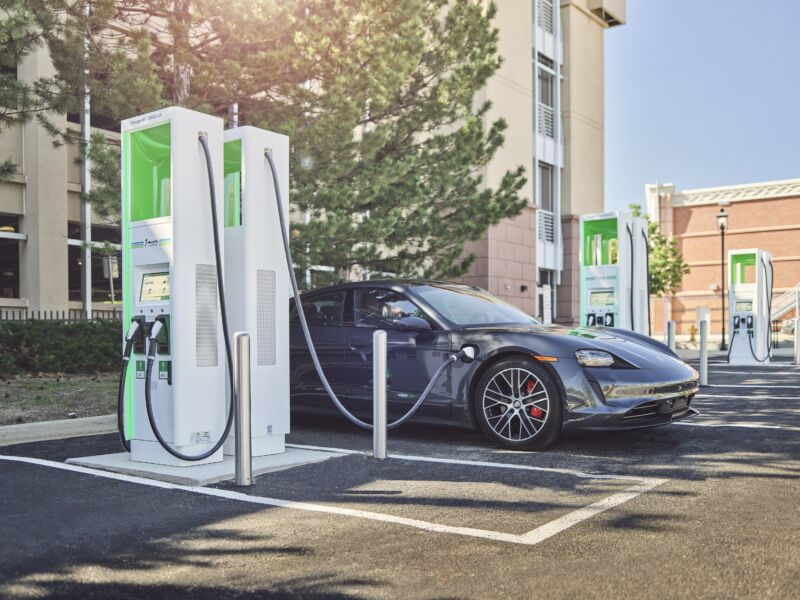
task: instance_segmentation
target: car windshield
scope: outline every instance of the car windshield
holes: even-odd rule
[[[499,325],[500,324],[539,324],[536,320],[519,309],[482,290],[465,286],[449,286],[423,285],[414,287],[413,291],[443,317],[457,326]]]

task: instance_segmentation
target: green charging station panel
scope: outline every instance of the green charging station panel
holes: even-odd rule
[[[224,144],[224,191],[225,195],[224,212],[224,223],[225,227],[241,226],[241,194],[242,172],[242,140],[231,140]]]
[[[165,123],[153,127],[126,133],[126,146],[128,150],[124,180],[131,222],[170,216],[171,210],[171,123]]]

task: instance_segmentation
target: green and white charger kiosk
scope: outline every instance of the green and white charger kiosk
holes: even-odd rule
[[[744,250],[729,250],[728,256],[729,336],[729,348],[728,363],[736,365],[753,365],[769,363],[771,359],[771,301],[773,282],[772,257],[770,253],[760,249],[746,249]]]
[[[596,326],[618,327],[649,335],[649,312],[647,223],[646,219],[621,212],[583,215],[580,220],[580,263],[581,325]]]
[[[166,442],[185,455],[199,455],[212,448],[224,431],[226,422],[226,357],[220,316],[208,171],[200,136],[206,137],[210,151],[216,197],[222,199],[223,141],[223,119],[177,107],[172,107],[122,121],[122,200],[121,205],[123,264],[123,328],[127,329],[133,319],[139,319],[145,332],[158,318],[164,325],[158,339],[158,352],[150,381],[154,417]],[[163,448],[150,428],[145,402],[146,343],[143,336],[134,346],[125,381],[124,425],[133,461],[166,465],[198,464],[176,458]],[[222,448],[199,463],[222,461]],[[222,223],[222,203],[217,204],[218,223]]]
[[[274,187],[264,154],[270,152],[277,167],[281,190],[289,190],[289,140],[286,136],[248,126],[244,126],[224,131],[225,243],[225,279],[231,331],[248,331],[251,336],[251,412],[252,456],[260,456],[285,452],[285,435],[289,433],[289,303],[292,297],[281,238]],[[234,454],[234,435],[232,431],[224,447],[225,454]],[[283,196],[284,221],[288,223],[288,198]]]

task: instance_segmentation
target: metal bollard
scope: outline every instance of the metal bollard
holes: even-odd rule
[[[699,324],[700,354],[699,361],[699,384],[702,386],[708,386],[708,322],[702,319]]]
[[[675,338],[676,324],[674,320],[670,320],[667,324],[667,345],[674,353],[675,349]]]
[[[382,330],[378,330],[373,333],[373,457],[379,459],[385,459],[387,455],[386,443],[387,433],[387,407],[386,384],[387,362],[387,333]]]
[[[233,359],[234,373],[233,392],[232,399],[234,403],[235,419],[235,485],[240,486],[252,486],[251,408],[250,369],[250,335],[244,332],[237,332],[234,336],[234,355]]]

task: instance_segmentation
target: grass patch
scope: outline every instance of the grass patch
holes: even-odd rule
[[[27,374],[12,377],[0,382],[0,425],[4,425],[42,421],[97,416],[114,413],[116,409],[116,398],[118,378],[116,374],[81,375],[63,374],[41,374],[34,376]]]

